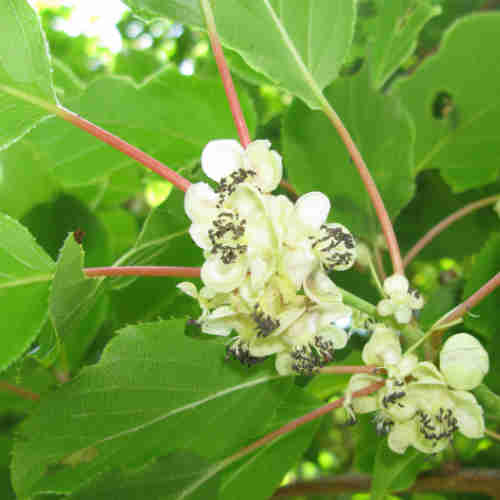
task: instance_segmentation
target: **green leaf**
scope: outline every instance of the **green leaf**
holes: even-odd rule
[[[485,384],[482,384],[473,390],[473,392],[476,397],[478,401],[484,408],[486,412],[498,418],[500,414],[500,396],[496,394],[488,388]]]
[[[497,159],[500,151],[496,133],[500,115],[500,99],[497,83],[500,79],[500,66],[496,64],[497,58],[496,46],[500,29],[500,14],[474,14],[456,22],[447,32],[437,54],[427,59],[412,76],[400,81],[395,89],[415,119],[416,129],[416,170],[438,168],[446,182],[450,184],[455,193],[494,182],[498,177],[500,170]]]
[[[54,263],[38,244],[28,230],[15,220],[4,214],[0,214],[0,304],[4,317],[0,334],[0,371],[5,369],[14,361],[21,356],[37,336],[46,318],[47,312],[47,301],[49,290],[49,284],[54,268]]]
[[[470,296],[480,288],[490,279],[494,277],[500,270],[500,232],[492,235],[482,250],[476,257],[465,286],[463,298],[464,300]],[[465,316],[465,325],[480,333],[489,339],[495,339],[498,334],[498,313],[500,309],[500,288],[498,288],[485,298]]]
[[[0,0],[0,45],[2,49],[2,55],[0,59],[0,114],[1,118],[0,127],[0,150],[8,146],[26,133],[44,118],[48,116],[48,112],[29,102],[20,100],[15,94],[19,92],[55,104],[56,100],[52,83],[48,49],[38,17],[29,3],[25,0]]]
[[[5,150],[0,151],[0,210],[15,218],[20,218],[33,207],[37,204],[51,200],[55,195],[58,189],[57,183],[50,174],[46,158],[28,141],[22,139]]]
[[[406,253],[420,238],[443,219],[468,204],[500,192],[500,183],[492,184],[480,189],[470,190],[460,194],[454,194],[446,183],[442,179],[437,171],[423,171],[417,178],[417,193],[410,203],[405,207],[397,218],[395,224],[395,231],[398,237],[402,253]],[[476,211],[458,220],[432,240],[415,258],[423,260],[439,259],[447,257],[459,260],[478,252],[485,243],[492,232],[498,229],[498,216],[490,206]]]
[[[191,223],[184,211],[184,194],[178,190],[174,190],[161,205],[152,209],[144,225],[134,246],[114,263],[117,265],[142,265],[199,266],[203,261],[202,252],[195,244],[187,232]],[[136,278],[118,278],[111,281],[113,287],[119,289],[131,284]],[[169,282],[179,282],[168,278]]]
[[[322,113],[309,110],[304,104],[295,101],[284,118],[284,153],[290,182],[301,193],[316,190],[320,190],[330,197],[332,204],[332,218],[343,223],[358,235],[370,240],[377,232],[376,220],[370,200],[356,168],[351,162],[344,145],[330,122]],[[390,216],[394,218],[412,197],[414,188],[412,170],[413,133],[408,115],[401,107],[397,99],[381,95],[370,88],[366,71],[354,77],[339,80],[326,90],[325,95],[342,118],[362,154],[383,198]]]
[[[179,451],[158,459],[147,465],[131,470],[117,470],[104,476],[97,481],[76,494],[71,496],[71,500],[108,500],[112,498],[120,498],[120,500],[138,500],[143,498],[146,491],[148,500],[175,500],[179,498],[178,493],[205,474],[210,465],[207,461],[191,453]],[[185,500],[204,500],[217,498],[218,480],[213,480],[206,483],[192,495],[185,497]]]
[[[83,274],[84,254],[82,247],[76,242],[74,234],[70,233],[66,239],[59,256],[49,298],[49,315],[58,339],[63,345],[67,343],[83,343],[81,338],[74,334],[81,333],[79,327],[93,308],[102,290],[101,286],[103,279],[89,279]],[[93,339],[86,339],[86,346]]]
[[[45,492],[71,493],[103,472],[114,468],[139,465],[159,456],[164,456],[176,449],[188,449],[207,458],[223,456],[236,451],[247,442],[248,437],[261,433],[282,399],[289,392],[291,379],[276,376],[272,364],[249,370],[224,360],[224,346],[217,343],[191,339],[184,336],[184,321],[174,320],[128,327],[108,345],[97,365],[83,369],[79,377],[66,384],[58,391],[44,398],[35,414],[23,422],[19,429],[19,437],[15,445],[12,472],[14,488],[20,497]]]
[[[85,85],[73,72],[65,63],[58,59],[54,58],[52,60],[54,83],[55,90],[59,99],[63,102],[80,95],[85,91]]]
[[[270,498],[285,474],[294,466],[310,443],[322,419],[317,419],[291,432],[280,437],[243,459],[223,473],[219,499],[224,500],[266,500]],[[273,418],[267,426],[266,432],[270,432],[291,421],[312,411],[320,406],[321,402],[297,387],[293,387],[285,400],[281,402]]]
[[[192,166],[199,160],[203,148],[211,139],[237,137],[232,117],[221,81],[200,80],[195,77],[182,76],[175,71],[163,71],[138,88],[127,78],[109,77],[95,80],[81,96],[65,103],[68,108],[115,134],[175,169]],[[51,172],[65,187],[93,184],[106,179],[112,172],[129,165],[144,169],[140,164],[71,124],[59,119],[53,119],[44,123],[29,135],[29,140],[36,145],[37,149],[49,157]],[[256,118],[250,99],[244,92],[238,92],[251,135],[255,129]]]
[[[338,76],[339,70],[352,42],[356,12],[356,1],[350,0],[289,0],[285,2],[278,0],[218,0],[213,4],[217,29],[223,43],[240,54],[252,69],[263,73],[288,91],[304,100],[312,108],[319,109],[318,93]],[[138,7],[176,20],[180,22],[204,27],[205,23],[199,11],[199,4],[197,0],[162,2],[154,0],[129,0],[128,4],[132,7]]]
[[[395,453],[388,447],[386,438],[379,445],[375,459],[375,464],[373,472],[373,479],[371,493],[371,500],[383,500],[389,492],[396,490],[403,490],[409,488],[414,482],[425,460],[425,456],[413,448],[408,448],[404,454],[399,454]]]
[[[379,90],[401,65],[411,56],[415,49],[419,33],[423,26],[432,18],[440,14],[442,9],[438,6],[433,6],[431,2],[427,0],[376,0],[375,5],[377,15],[372,25],[372,30],[370,34],[373,38],[370,53],[370,65],[374,87]]]
[[[457,279],[439,287],[427,298],[424,306],[418,319],[420,328],[425,332],[439,319],[454,308],[459,302],[459,297],[464,285],[463,280]]]

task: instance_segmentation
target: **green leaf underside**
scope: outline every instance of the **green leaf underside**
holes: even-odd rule
[[[149,500],[171,500],[178,499],[179,492],[185,490],[188,486],[202,477],[210,467],[210,463],[202,458],[186,451],[177,451],[165,457],[161,457],[151,463],[133,470],[126,471],[122,470],[117,470],[105,475],[97,481],[76,494],[71,496],[71,500],[108,500],[112,498],[120,498],[120,500],[142,500],[146,494]],[[213,499],[217,498],[218,477],[200,486],[192,495],[187,496],[184,500],[202,500]]]
[[[476,256],[465,286],[463,298],[464,300],[470,296],[500,271],[500,232],[492,234],[492,235],[480,253]],[[485,298],[464,317],[465,325],[482,334],[487,338],[492,340],[497,338],[498,332],[498,314],[500,310],[500,288],[498,288]]]
[[[302,99],[312,108],[319,108],[317,93],[312,88],[322,89],[335,79],[352,42],[356,13],[356,2],[352,0],[264,0],[218,0],[213,4],[217,29],[223,43],[240,54],[252,68],[265,74],[283,88]],[[191,0],[183,2],[161,2],[154,0],[129,0],[128,4],[133,7],[146,9],[157,14],[172,18],[180,22],[204,27],[198,3]]]
[[[439,168],[442,176],[456,193],[493,182],[497,179],[500,169],[498,163],[499,147],[497,129],[500,118],[500,96],[498,92],[498,82],[500,78],[500,67],[497,63],[497,47],[500,28],[500,14],[487,13],[468,16],[458,21],[449,29],[437,54],[428,58],[412,76],[400,82],[394,91],[399,94],[415,120],[416,128],[416,170]]]
[[[157,74],[140,87],[135,86],[128,78],[110,77],[95,80],[82,95],[65,103],[68,108],[146,152],[176,170],[182,167],[192,166],[199,160],[203,147],[212,139],[237,137],[232,117],[222,85],[219,81],[201,80],[194,77],[185,77],[172,70]],[[114,171],[129,165],[145,168],[132,159],[71,124],[59,119],[51,119],[33,130],[27,138],[46,157],[52,175],[66,187],[89,184],[104,180]],[[251,135],[255,129],[256,118],[250,99],[243,91],[239,95]]]
[[[387,494],[393,491],[403,490],[409,488],[413,484],[426,456],[412,448],[408,448],[404,454],[399,454],[395,453],[388,447],[387,440],[385,439],[380,442],[375,459],[375,465],[373,471],[373,479],[371,493],[371,500],[381,500],[385,499]]]
[[[224,362],[224,347],[213,343],[193,340],[183,336],[184,321],[173,320],[128,327],[108,345],[99,363],[83,370],[80,376],[43,400],[35,414],[23,422],[15,448],[13,462],[13,484],[19,495],[53,492],[67,493],[74,491],[107,469],[143,463],[154,457],[166,455],[176,449],[187,449],[206,457],[218,457],[236,450],[247,442],[249,436],[260,434],[279,402],[290,390],[290,379],[278,377],[265,366],[250,370]]]
[[[23,92],[54,104],[56,101],[51,79],[51,73],[47,45],[37,15],[26,0],[0,0],[0,45],[2,49],[2,56],[0,62],[0,150],[8,146],[21,137],[38,123],[42,119],[49,113],[30,103],[23,102],[5,91],[10,90]]]
[[[332,205],[331,217],[336,221],[343,223],[359,236],[369,239],[376,234],[376,220],[370,200],[356,168],[351,162],[344,145],[329,121],[322,113],[310,110],[299,101],[294,101],[284,119],[284,150],[290,181],[302,193],[321,189],[330,198]],[[412,167],[413,133],[409,118],[397,100],[379,94],[370,89],[366,71],[356,76],[339,80],[325,91],[325,95],[343,119],[346,126],[360,150],[375,181],[391,217],[395,217],[411,198],[414,190]],[[377,118],[374,126],[373,117]]]
[[[438,15],[441,11],[440,7],[432,5],[430,1],[424,0],[376,0],[375,4],[377,12],[370,35],[372,39],[370,54],[370,64],[374,88],[380,89],[394,73],[411,55],[415,49],[419,32],[429,19]]]
[[[36,242],[32,235],[18,222],[6,215],[0,213],[0,302],[4,317],[2,324],[0,336],[0,370],[4,369],[21,355],[29,346],[38,334],[46,318],[47,312],[47,299],[49,291],[49,284],[54,268],[54,263]]]
[[[223,473],[221,484],[220,495],[220,500],[267,500],[278,486],[285,473],[292,468],[310,443],[313,436],[317,430],[321,420],[317,419],[292,432],[281,436],[267,445],[240,461]],[[291,391],[277,409],[265,432],[270,432],[291,421],[312,411],[321,405],[321,402],[297,387],[292,387]]]

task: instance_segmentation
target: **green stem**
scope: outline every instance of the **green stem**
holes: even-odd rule
[[[375,306],[361,298],[339,287],[337,287],[341,293],[345,304],[354,307],[367,314],[371,316],[377,316],[377,311],[376,306]]]

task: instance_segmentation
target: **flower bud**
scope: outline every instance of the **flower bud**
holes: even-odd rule
[[[489,369],[489,358],[487,352],[476,338],[466,333],[459,333],[449,338],[445,343],[440,354],[440,369],[448,384],[455,389],[462,390],[469,390],[473,389],[479,385]]]

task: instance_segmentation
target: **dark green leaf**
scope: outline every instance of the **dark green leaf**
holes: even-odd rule
[[[419,317],[419,325],[424,332],[428,329],[439,319],[454,308],[459,302],[459,297],[464,285],[463,280],[457,279],[440,287],[439,287],[428,297]]]
[[[35,236],[37,240],[50,256],[57,260],[61,248],[69,232],[83,231],[82,244],[85,253],[85,266],[102,266],[110,263],[110,256],[107,236],[104,228],[95,215],[81,202],[73,197],[63,194],[53,202],[37,205],[23,217],[22,221]]]
[[[54,197],[58,188],[57,183],[50,174],[46,159],[28,140],[22,139],[5,150],[0,152],[0,209],[12,217],[19,218],[24,216],[34,205],[48,201]]]
[[[399,454],[395,453],[388,447],[386,438],[380,442],[376,455],[371,493],[371,500],[383,500],[389,492],[396,490],[403,490],[411,487],[415,480],[417,475],[421,468],[425,458],[425,456],[413,448],[408,448],[404,454]]]
[[[135,466],[180,448],[191,450],[206,457],[218,457],[232,453],[248,442],[248,437],[261,433],[282,399],[290,389],[290,379],[277,377],[270,365],[250,370],[224,362],[224,345],[184,337],[184,321],[174,320],[128,327],[108,345],[98,365],[83,369],[80,376],[42,400],[36,413],[22,424],[15,447],[12,469],[14,487],[20,496],[46,492],[71,493],[97,475],[116,467]]]
[[[468,298],[489,280],[495,276],[500,270],[500,233],[493,234],[479,254],[475,257],[473,266],[468,277],[464,291],[463,299]],[[497,288],[495,291],[485,298],[465,316],[465,325],[482,334],[487,338],[492,340],[497,338],[498,334],[498,314],[500,310],[500,288]]]
[[[395,217],[412,197],[414,188],[412,171],[413,159],[413,133],[409,118],[396,99],[381,95],[370,89],[367,72],[365,71],[355,77],[339,80],[325,91],[326,96],[341,117],[361,152],[376,183],[391,217]],[[345,224],[359,236],[371,240],[377,232],[376,220],[370,200],[356,168],[351,162],[345,147],[332,125],[322,113],[311,110],[296,100],[286,115],[284,125],[284,150],[290,182],[302,193],[319,189],[330,197],[332,204],[332,218]]]
[[[46,318],[47,312],[47,301],[49,290],[49,282],[53,276],[54,264],[51,259],[37,243],[28,230],[15,220],[4,214],[0,214],[0,299],[1,309],[4,317],[0,338],[0,371],[5,369],[25,351],[37,336]]]
[[[415,49],[418,35],[423,26],[433,17],[440,14],[441,8],[433,5],[429,0],[375,0],[377,15],[372,25],[372,30],[370,34],[373,38],[370,53],[370,61],[373,83],[376,89],[381,88],[391,76],[411,55]]]
[[[54,105],[56,101],[52,83],[48,49],[38,17],[27,0],[0,0],[0,45],[2,49],[2,55],[0,59],[0,114],[1,118],[0,135],[0,150],[8,146],[26,133],[50,113],[30,102],[24,101],[15,95],[19,92],[35,98],[44,100]]]
[[[481,189],[471,190],[457,195],[452,193],[449,186],[442,179],[436,171],[424,171],[417,177],[417,192],[415,197],[402,211],[396,220],[395,229],[402,252],[406,253],[423,235],[446,217],[470,203],[499,192],[500,188],[500,183],[493,184]],[[417,259],[427,260],[445,258],[462,259],[479,251],[487,240],[490,234],[498,228],[498,216],[490,206],[476,211],[460,219],[432,240],[418,255]]]
[[[65,103],[67,107],[115,134],[175,169],[191,166],[199,160],[203,148],[210,139],[236,137],[236,132],[222,84],[218,81],[199,80],[194,77],[185,77],[174,71],[164,71],[137,88],[129,79],[113,77],[104,78],[94,81],[80,97]],[[49,155],[51,172],[65,186],[85,185],[104,180],[113,172],[128,165],[134,165],[139,169],[144,168],[127,156],[63,120],[51,119],[29,134],[29,139],[42,152]],[[256,121],[252,105],[247,95],[240,91],[242,107],[252,135]]]
[[[239,53],[252,68],[265,74],[285,89],[304,100],[312,108],[319,108],[318,93],[338,76],[338,72],[352,41],[356,12],[354,0],[288,0],[284,2],[277,0],[219,0],[213,3],[217,28],[223,42]],[[172,18],[182,23],[204,26],[204,21],[201,15],[198,0],[176,0],[168,2],[162,2],[155,0],[129,0],[128,5]]]
[[[494,416],[498,417],[500,414],[500,396],[496,394],[488,388],[485,384],[482,384],[473,390],[474,394],[479,402],[484,408],[485,412]]]
[[[437,54],[427,59],[413,75],[400,82],[395,89],[414,118],[416,126],[416,170],[438,168],[455,193],[494,182],[498,177],[500,170],[497,161],[500,149],[496,132],[500,116],[500,99],[497,82],[500,78],[500,66],[496,64],[497,56],[496,46],[500,29],[500,14],[490,13],[470,16],[457,21],[448,31]]]

